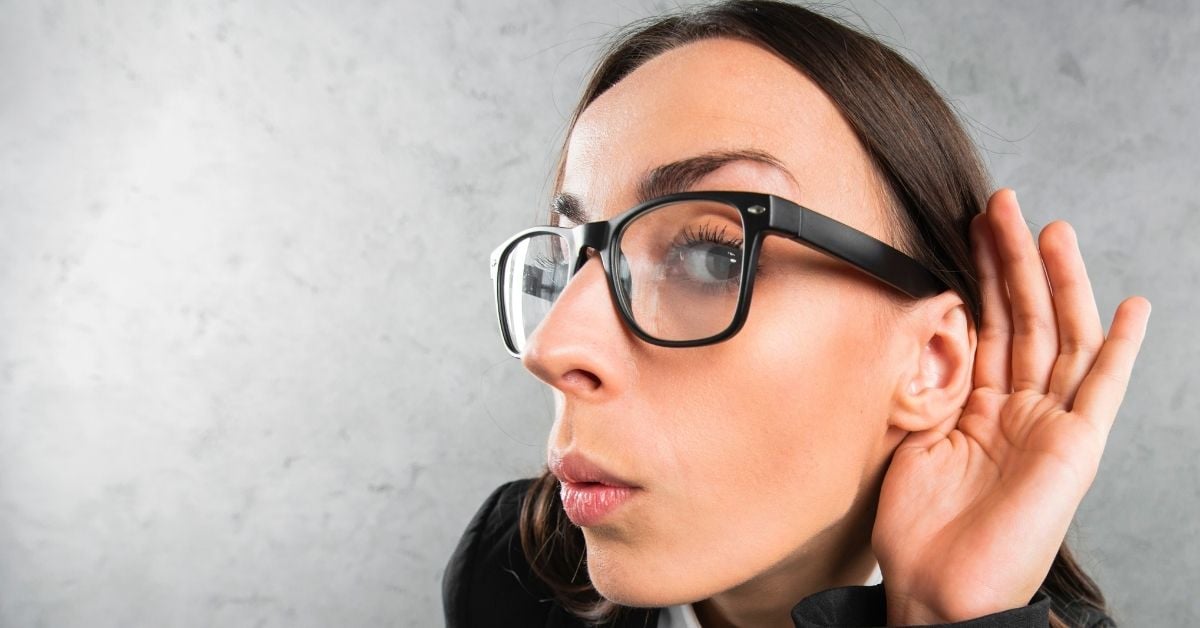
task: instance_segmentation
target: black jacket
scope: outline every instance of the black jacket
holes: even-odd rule
[[[520,479],[503,484],[488,497],[471,520],[447,564],[443,578],[443,607],[448,628],[504,627],[555,628],[583,628],[585,624],[556,603],[548,587],[533,574],[523,554],[518,533],[518,518],[521,501],[532,479]],[[796,627],[881,626],[886,624],[884,583],[871,586],[851,586],[829,589],[804,598],[791,611]],[[1066,611],[1039,589],[1027,606],[944,626],[958,628],[1047,627],[1051,605],[1059,614],[1089,628],[1116,626],[1110,619],[1094,609]],[[656,628],[660,608],[646,608],[623,617],[613,628]]]

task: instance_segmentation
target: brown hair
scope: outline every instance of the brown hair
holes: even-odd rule
[[[838,108],[874,163],[889,210],[888,235],[892,245],[923,263],[962,297],[978,329],[981,317],[981,301],[970,252],[969,222],[984,209],[991,184],[974,145],[946,101],[922,73],[887,45],[834,19],[800,6],[768,0],[731,0],[632,23],[618,32],[597,64],[572,115],[557,166],[554,193],[561,188],[567,141],[581,113],[600,95],[652,57],[687,43],[714,37],[736,38],[771,50],[813,81]],[[523,551],[535,574],[547,583],[564,609],[595,626],[613,622],[635,610],[604,599],[591,585],[586,569],[586,548],[581,531],[566,518],[561,505],[557,479],[546,469],[530,486],[522,505],[519,524]],[[1080,568],[1064,540],[1040,589],[1052,598],[1051,627],[1077,626],[1087,607],[1106,613],[1106,602],[1096,583]]]

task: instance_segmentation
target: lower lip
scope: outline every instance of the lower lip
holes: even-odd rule
[[[561,500],[568,518],[577,526],[584,527],[597,525],[604,519],[632,497],[637,489],[632,487],[617,487],[594,483],[561,482]]]

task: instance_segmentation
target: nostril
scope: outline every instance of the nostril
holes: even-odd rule
[[[571,385],[593,388],[599,387],[600,383],[599,379],[592,373],[579,369],[574,369],[563,375],[564,382]]]

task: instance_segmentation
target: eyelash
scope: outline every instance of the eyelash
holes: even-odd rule
[[[727,228],[723,226],[718,229],[706,224],[697,229],[687,228],[682,235],[682,245],[688,245],[700,242],[707,242],[735,248],[740,247],[742,243],[741,239],[729,238],[725,236]],[[549,259],[539,255],[534,258],[543,269],[551,269],[562,261]],[[763,265],[761,258],[755,269],[757,275],[761,276],[763,272]]]
[[[741,247],[742,239],[733,239],[725,237],[726,227],[722,226],[719,230],[706,224],[697,230],[690,228],[684,230],[683,234],[684,244],[691,244],[702,241],[719,244],[733,248]]]
[[[541,255],[536,255],[532,258],[539,267],[545,270],[550,270],[563,263],[562,260],[557,260]]]
[[[707,242],[735,248],[740,247],[743,241],[739,239],[729,238],[725,236],[727,228],[723,226],[718,228],[705,224],[697,230],[691,228],[685,229],[682,235],[683,240],[681,244],[686,245],[702,242]],[[755,268],[756,277],[763,277],[763,264],[760,257],[759,262]]]

